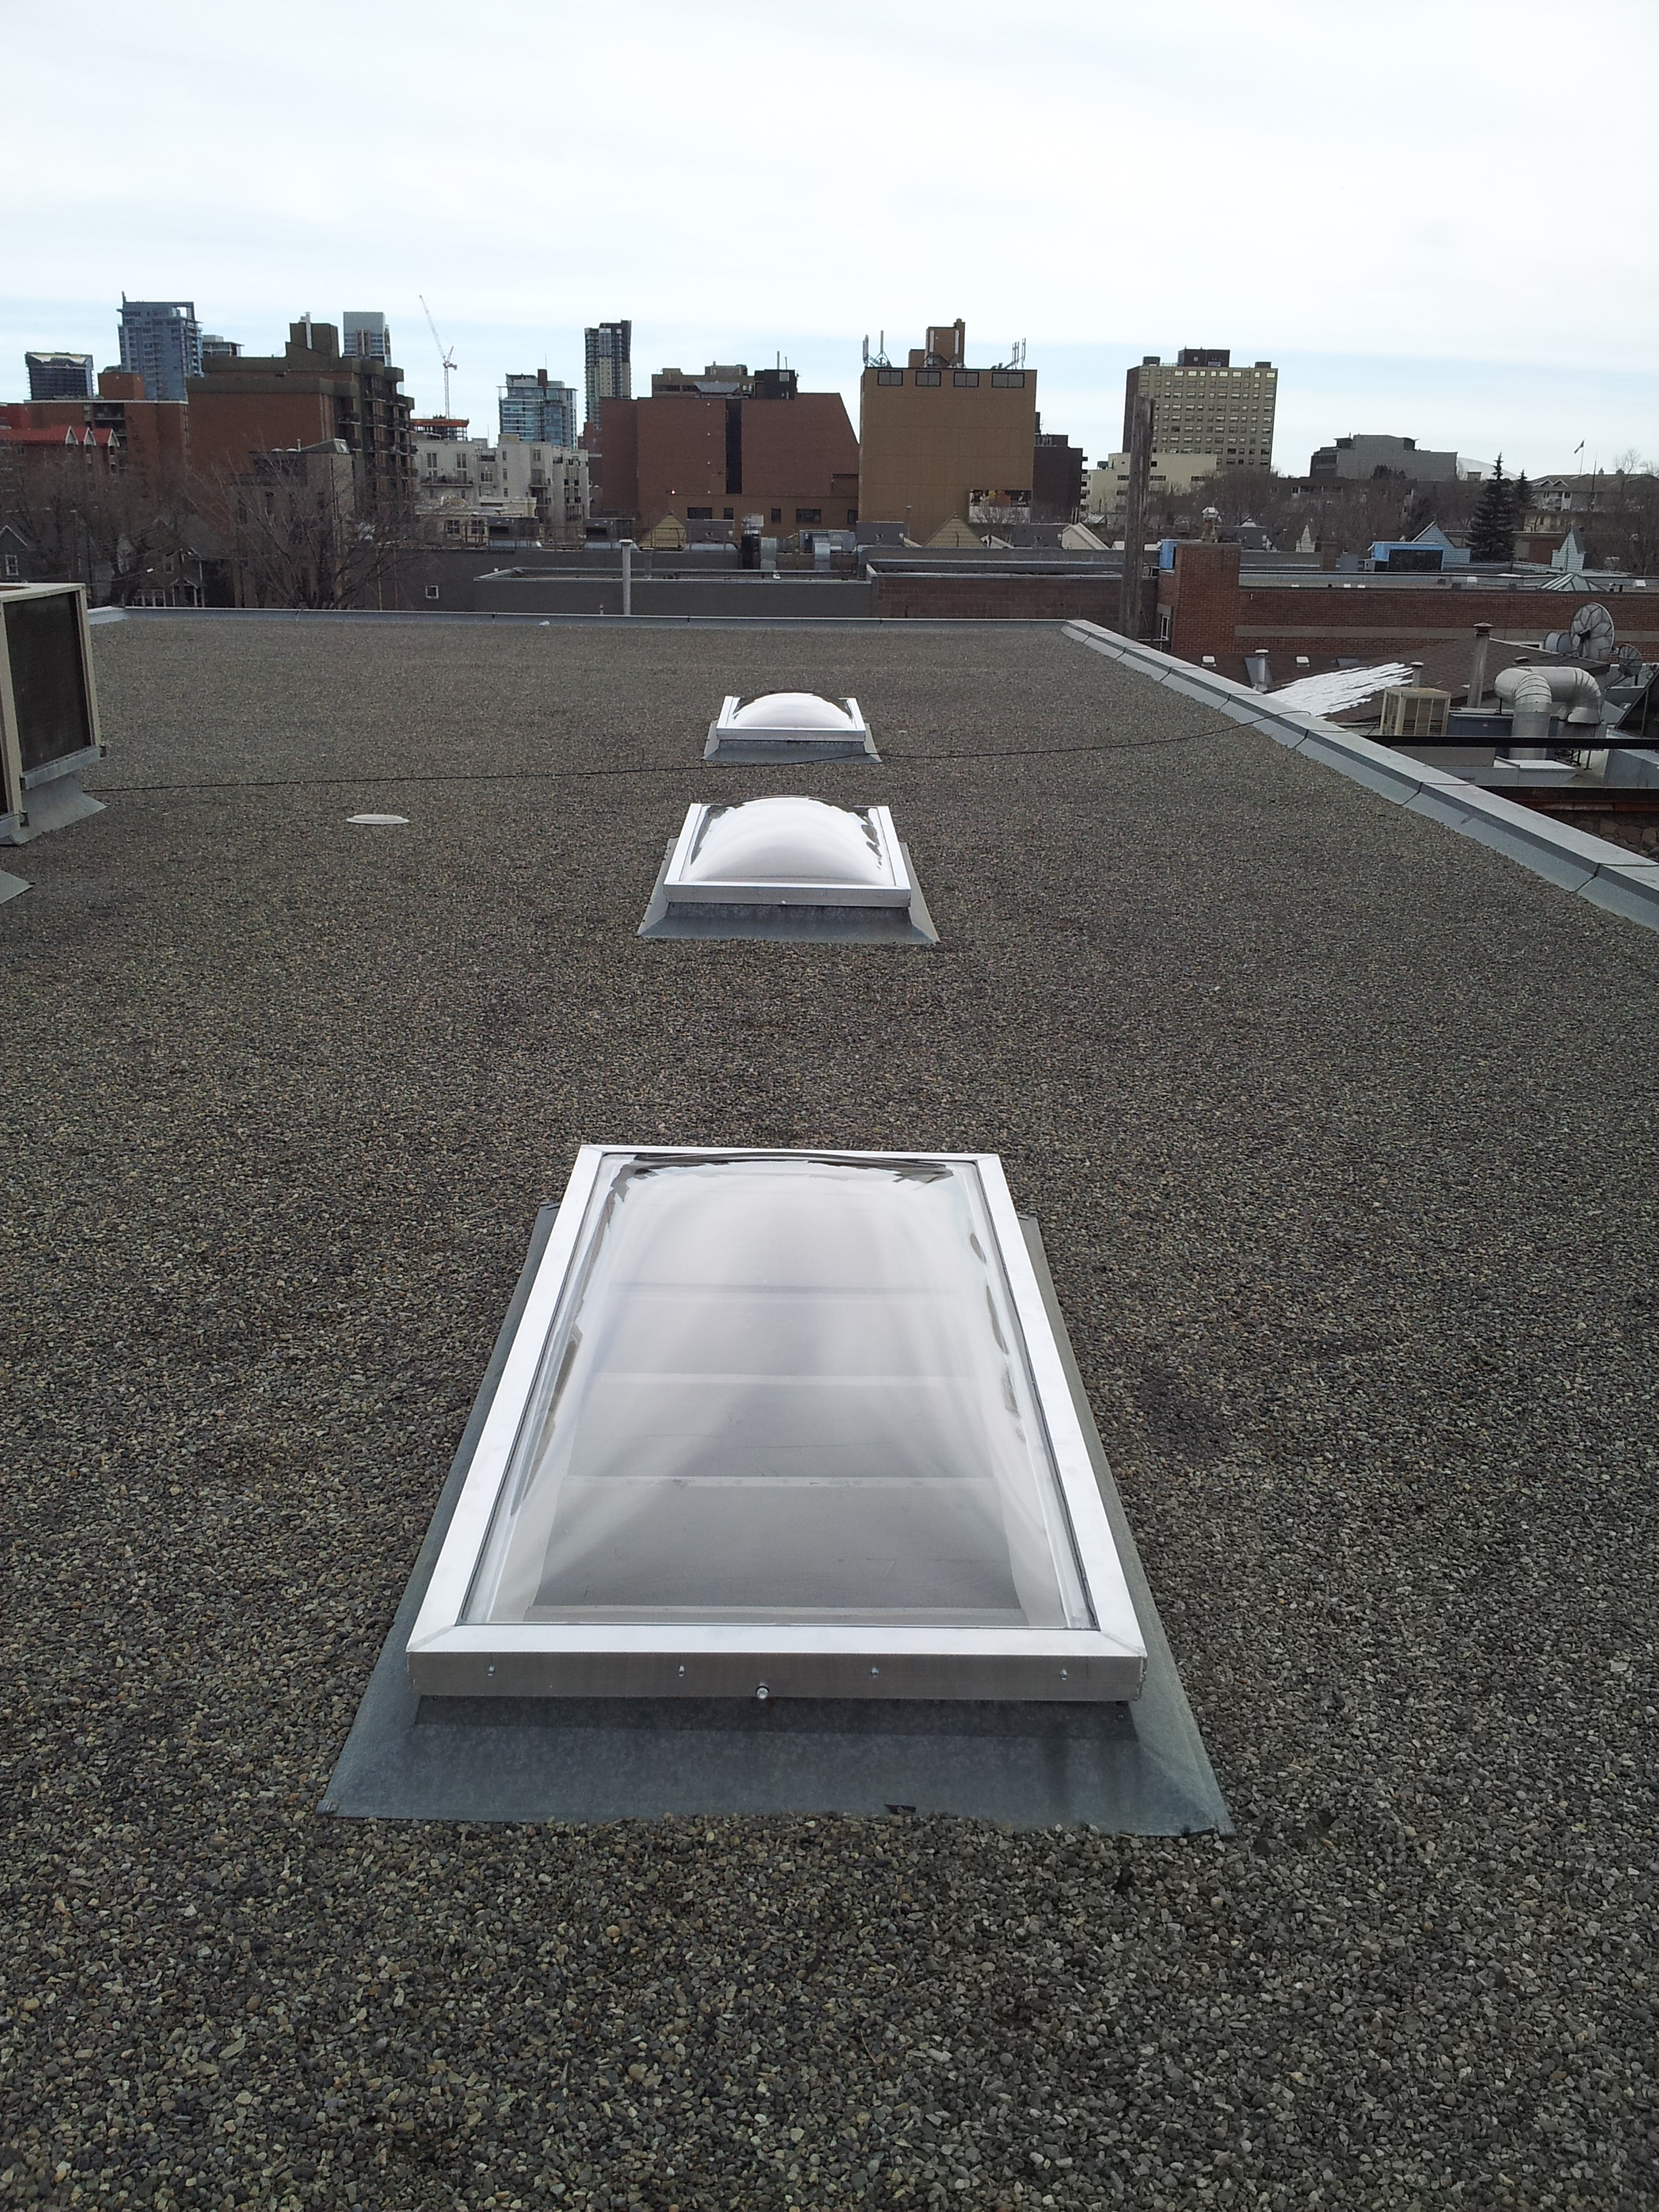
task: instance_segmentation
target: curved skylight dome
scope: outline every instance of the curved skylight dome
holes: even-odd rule
[[[868,817],[807,797],[773,796],[706,811],[696,842],[684,867],[684,880],[693,883],[805,883],[877,887],[890,880],[891,872]]]
[[[819,696],[803,692],[778,692],[761,696],[736,708],[728,718],[727,727],[764,732],[812,730],[845,734],[856,727],[852,716],[842,707]]]

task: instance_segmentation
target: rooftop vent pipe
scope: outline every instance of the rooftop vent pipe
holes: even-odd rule
[[[1526,678],[1535,678],[1543,684],[1552,702],[1567,708],[1566,720],[1573,726],[1598,726],[1602,718],[1603,696],[1595,676],[1583,666],[1549,666],[1522,665],[1499,672],[1493,686],[1499,702],[1518,712],[1519,690]]]
[[[1511,714],[1510,738],[1514,744],[1542,744],[1548,740],[1553,702],[1550,687],[1542,672],[1529,666],[1500,672],[1495,685],[1500,702],[1509,704]]]

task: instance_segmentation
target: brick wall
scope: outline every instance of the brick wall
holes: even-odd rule
[[[1550,592],[1455,583],[1405,588],[1322,578],[1297,585],[1243,585],[1239,590],[1237,651],[1262,647],[1324,656],[1354,654],[1386,659],[1400,647],[1469,639],[1477,623],[1490,624],[1495,638],[1537,638],[1547,629],[1567,629],[1577,606],[1595,599],[1609,606],[1620,641],[1659,645],[1659,591]]]
[[[1086,620],[1115,629],[1119,617],[1120,586],[1116,574],[1082,577],[997,575],[969,576],[878,574],[874,592],[876,615],[886,618],[984,621],[1013,619],[1060,621]]]
[[[1218,659],[1233,655],[1239,603],[1240,549],[1237,544],[1182,542],[1174,548],[1174,568],[1158,571],[1158,637],[1176,657],[1196,663],[1209,656]]]

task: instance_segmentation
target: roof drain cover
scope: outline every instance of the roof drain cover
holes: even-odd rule
[[[405,1653],[412,1686],[427,1697],[667,1697],[915,1698],[1103,1703],[1139,1695],[1146,1649],[1047,1310],[997,1156],[584,1146],[533,1279]]]
[[[843,808],[809,797],[778,794],[735,804],[692,804],[676,841],[669,847],[640,934],[650,937],[763,937],[861,942],[934,943],[938,939],[917,885],[907,848],[899,842],[887,807]]]
[[[808,692],[781,692],[764,695],[745,702],[732,695],[725,698],[719,717],[710,726],[704,754],[705,762],[772,762],[855,757],[879,758],[856,700],[849,697],[838,703]]]

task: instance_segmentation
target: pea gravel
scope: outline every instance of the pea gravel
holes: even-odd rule
[[[693,634],[329,623],[137,619],[96,632],[109,811],[15,856],[35,889],[0,911],[6,1143],[0,1282],[8,1435],[0,2201],[50,2205],[512,2207],[1650,2207],[1659,2198],[1653,2094],[1653,1146],[1659,939],[1042,630]],[[536,1215],[585,1139],[994,1148],[1042,1232],[1094,1408],[1239,1835],[1176,1842],[898,1818],[499,1828],[342,1822],[314,1810],[441,1483]],[[935,950],[643,943],[633,933],[665,842],[690,796],[785,788],[778,770],[702,769],[702,733],[723,693],[802,685],[860,698],[887,763],[822,769],[809,787],[891,805],[942,933]]]

